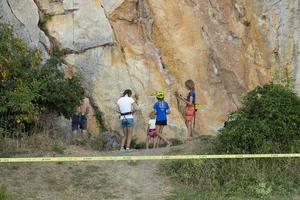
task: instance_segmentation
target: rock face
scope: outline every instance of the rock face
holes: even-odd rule
[[[113,133],[109,132],[105,131],[107,132],[102,133],[102,137],[103,147],[105,150],[116,150],[120,149],[121,144],[120,143],[121,138],[120,137],[118,134],[119,133]]]
[[[51,49],[50,48],[50,43],[44,32],[40,30],[38,26],[39,18],[38,9],[36,5],[33,0],[24,1],[6,0],[0,0],[0,23],[6,23],[12,25],[16,35],[24,41],[29,47],[33,48],[37,48],[43,52],[43,60],[47,60],[48,56],[47,50]]]
[[[138,140],[144,140],[149,113],[155,100],[153,93],[160,88],[166,92],[166,99],[170,104],[172,113],[169,117],[169,125],[165,130],[169,137],[183,138],[187,135],[181,109],[184,105],[178,102],[174,95],[175,91],[180,90],[185,94],[184,81],[192,78],[196,83],[197,102],[201,104],[196,120],[196,131],[200,134],[207,134],[215,132],[222,126],[227,114],[237,108],[244,93],[258,85],[272,80],[281,82],[285,78],[288,71],[295,80],[295,90],[300,93],[299,45],[300,31],[300,0],[258,0],[254,1],[242,0],[171,0],[65,0],[61,1],[41,0],[35,0],[36,6],[32,0],[25,4],[21,1],[1,0],[0,8],[1,14],[0,21],[12,23],[17,35],[33,47],[44,46],[45,55],[51,46],[57,46],[63,49],[69,49],[69,53],[63,56],[65,64],[74,70],[82,73],[84,80],[84,84],[88,94],[102,113],[102,124],[106,129],[120,131],[120,127],[116,111],[116,102],[124,89],[131,88],[134,92],[141,109],[136,115],[137,124],[134,131]],[[38,27],[38,7],[40,12],[40,17],[49,17],[45,24],[47,35],[51,40],[52,44]]]
[[[70,49],[76,51],[81,51],[87,49],[105,45],[111,44],[112,42],[113,33],[107,18],[105,16],[104,11],[100,5],[99,1],[91,1],[76,0],[72,1],[63,1],[63,6],[64,12],[61,14],[52,16],[46,25],[50,35],[57,40],[62,48]]]

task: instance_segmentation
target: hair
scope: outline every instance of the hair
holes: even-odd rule
[[[158,101],[163,101],[165,99],[163,98],[157,98]]]
[[[152,110],[149,114],[149,118],[152,119],[156,118],[155,117],[155,112],[153,111]]]
[[[185,86],[190,90],[195,90],[195,84],[193,80],[190,79],[185,81]]]
[[[123,93],[123,97],[127,95],[130,97],[131,97],[132,93],[133,92],[129,89],[126,89]]]

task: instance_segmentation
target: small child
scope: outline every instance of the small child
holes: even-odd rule
[[[167,115],[170,114],[170,109],[168,104],[164,99],[164,94],[162,91],[158,91],[157,93],[156,91],[156,97],[158,101],[154,104],[153,109],[153,110],[156,115],[156,123],[155,121],[156,127],[157,141],[156,145],[159,146],[160,144],[160,139],[162,139],[166,144],[167,142],[167,147],[169,147],[173,144],[161,133],[163,132],[163,128],[167,125]]]
[[[150,148],[149,147],[149,141],[152,140],[153,140],[153,148],[154,148],[158,147],[156,145],[157,141],[156,128],[156,124],[155,126],[156,121],[155,117],[155,113],[152,111],[149,115],[150,121],[149,119],[147,131],[146,145],[146,149]]]

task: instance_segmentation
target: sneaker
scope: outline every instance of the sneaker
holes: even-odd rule
[[[126,148],[126,151],[132,151],[132,149],[128,148]]]
[[[125,151],[125,148],[123,147],[121,147],[120,151]]]

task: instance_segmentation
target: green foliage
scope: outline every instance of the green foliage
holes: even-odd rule
[[[11,129],[16,126],[28,129],[28,124],[33,124],[37,122],[42,113],[55,112],[68,118],[72,116],[75,106],[78,105],[84,94],[84,90],[81,85],[80,78],[77,74],[71,79],[65,78],[64,73],[57,68],[60,63],[59,59],[53,57],[48,60],[44,66],[40,66],[41,54],[37,49],[30,49],[19,39],[14,37],[11,28],[7,25],[0,24],[0,121],[1,119],[0,127],[7,129]]]
[[[164,163],[163,167],[165,173],[186,186],[193,189],[195,191],[180,192],[170,198],[172,199],[197,199],[201,196],[204,199],[290,199],[292,195],[300,191],[300,160],[296,158],[279,158],[265,159],[233,159],[199,160],[181,160]],[[271,83],[263,86],[259,86],[245,96],[242,107],[234,113],[229,116],[226,127],[221,130],[215,146],[214,153],[267,153],[300,152],[300,98],[290,89],[284,86]]]
[[[217,149],[221,152],[238,153],[251,153],[292,152],[300,151],[300,98],[290,89],[281,85],[271,84],[259,86],[245,96],[243,106],[237,111],[238,117],[234,120],[228,122],[225,128],[221,130],[218,136],[219,145]]]
[[[295,158],[283,158],[279,159],[249,159],[239,160],[235,159],[204,160],[206,161],[192,160],[184,161],[180,160],[164,163],[163,168],[165,173],[184,185],[197,192],[193,195],[201,195],[207,196],[207,199],[233,199],[272,199],[273,197],[280,196],[280,199],[286,199],[299,191],[300,171],[300,161]],[[187,196],[191,194],[177,194],[175,200],[179,195]],[[187,198],[179,198],[182,199],[189,199]]]
[[[102,151],[103,149],[103,142],[101,134],[96,134],[98,135],[92,135],[88,142],[88,144],[93,150]]]
[[[63,143],[59,142],[55,142],[52,146],[52,151],[53,151],[59,154],[64,154],[64,152],[66,148]]]
[[[13,198],[11,196],[8,192],[6,187],[2,185],[0,187],[0,200],[10,200]]]
[[[79,104],[80,99],[82,99],[84,94],[84,90],[81,85],[80,78],[77,74],[73,75],[72,79],[68,79],[64,78],[64,73],[58,70],[57,67],[60,61],[56,58],[52,57],[39,71],[38,81],[40,82],[39,93],[42,96],[39,99],[38,103],[45,106],[48,110],[57,112],[58,114],[63,115],[68,118],[72,116],[75,106]]]

